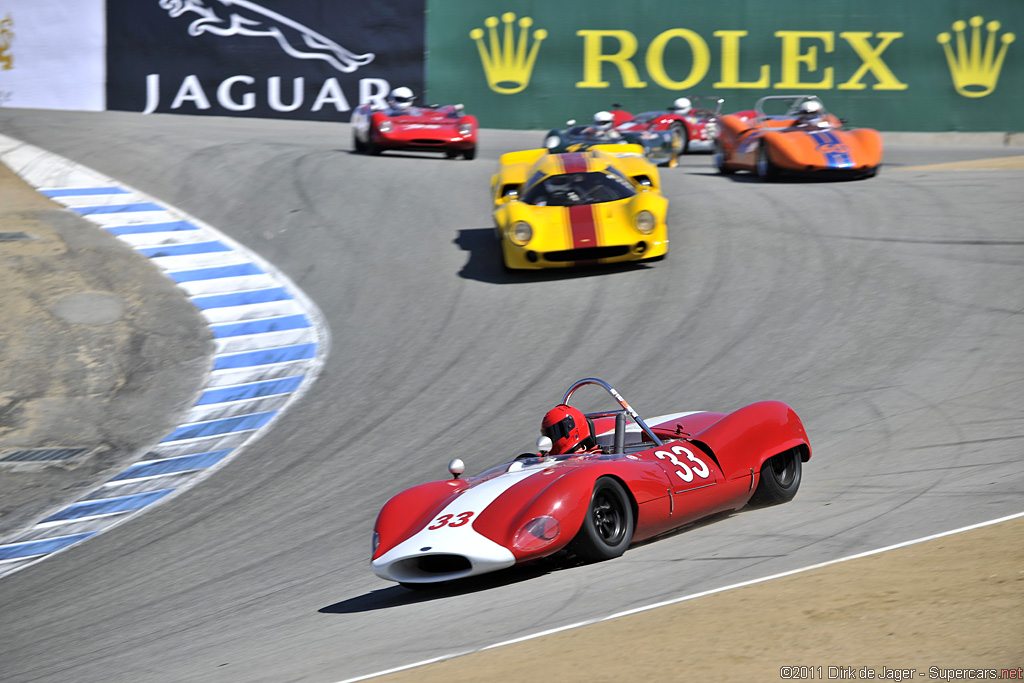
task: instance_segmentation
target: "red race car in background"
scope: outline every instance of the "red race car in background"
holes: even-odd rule
[[[371,567],[378,576],[412,588],[492,572],[567,551],[566,556],[589,562],[619,557],[631,544],[660,535],[715,513],[740,509],[749,502],[764,504],[787,502],[795,496],[801,482],[802,463],[812,456],[804,426],[790,406],[773,400],[755,403],[730,413],[681,412],[643,420],[613,387],[596,377],[575,381],[558,405],[544,417],[537,453],[527,453],[473,477],[459,478],[466,466],[457,458],[448,465],[453,478],[414,486],[390,498],[378,515],[373,534]],[[604,388],[618,404],[616,410],[585,414],[567,404],[576,390],[588,384]]]
[[[361,105],[354,110],[351,119],[354,149],[358,152],[377,155],[386,150],[435,151],[442,152],[449,158],[456,158],[460,155],[467,160],[475,159],[477,144],[478,122],[475,116],[465,114],[461,104],[421,107],[413,106],[414,97],[410,89],[402,87],[391,92],[386,108],[375,107],[370,103]]]
[[[622,105],[613,105],[614,128],[623,133],[636,133],[644,130],[655,131],[677,131],[681,146],[676,152],[680,154],[688,152],[711,151],[718,131],[717,119],[720,115],[724,99],[712,96],[691,96],[677,99],[667,111],[650,111],[635,115],[618,108]]]

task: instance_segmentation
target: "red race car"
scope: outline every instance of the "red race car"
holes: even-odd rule
[[[718,130],[717,123],[724,100],[714,96],[691,96],[677,99],[667,111],[651,111],[635,115],[621,109],[619,105],[613,105],[614,127],[622,133],[637,133],[641,131],[677,131],[680,147],[676,152],[680,154],[688,152],[703,151],[711,151]]]
[[[415,588],[503,569],[565,551],[566,559],[597,561],[618,557],[632,544],[676,529],[711,514],[739,509],[751,501],[765,505],[792,500],[801,482],[802,464],[812,455],[803,423],[788,405],[775,401],[758,402],[731,413],[683,412],[643,420],[614,388],[598,378],[575,381],[559,405],[545,416],[537,453],[527,453],[473,477],[461,478],[465,464],[457,458],[448,467],[454,478],[417,485],[390,498],[378,515],[373,534],[372,570],[380,577]],[[603,387],[619,405],[613,411],[584,414],[568,403],[576,389],[588,385]]]
[[[476,117],[465,114],[461,104],[423,107],[413,106],[413,93],[407,88],[396,88],[389,97],[387,107],[381,108],[368,103],[356,108],[351,117],[354,149],[358,152],[377,155],[386,150],[441,151],[449,158],[463,157],[468,160],[475,159],[477,144],[478,122]]]

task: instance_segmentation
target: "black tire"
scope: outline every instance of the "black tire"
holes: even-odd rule
[[[764,462],[761,468],[758,486],[750,502],[757,505],[772,505],[790,501],[796,494],[801,482],[802,472],[802,461],[800,448],[794,448],[769,458]]]
[[[714,144],[713,163],[718,172],[723,175],[732,175],[736,171],[725,164],[725,152],[723,144],[718,140],[716,139]]]
[[[460,154],[457,150],[446,149],[444,153],[447,159],[457,159]]]
[[[777,172],[769,157],[768,152],[767,145],[763,142],[759,145],[756,166],[756,171],[758,178],[762,181],[768,181],[772,180],[776,177]]]
[[[474,146],[463,151],[463,156],[465,160],[473,160],[476,155],[476,147]]]
[[[365,144],[358,139],[357,135],[353,133],[353,147],[356,153],[366,153],[366,148]]]
[[[582,526],[572,543],[572,551],[584,562],[593,562],[606,560],[621,556],[628,547],[632,539],[634,527],[633,512],[629,497],[624,488],[617,480],[607,477],[601,477],[595,484],[585,519]]]
[[[688,152],[689,138],[688,130],[684,124],[677,121],[670,125],[669,130],[674,136],[679,136],[673,140],[676,154],[684,154]]]
[[[372,131],[370,131],[368,135],[367,140],[365,144],[365,152],[370,155],[379,156],[381,153],[381,149],[374,143],[372,135]]]

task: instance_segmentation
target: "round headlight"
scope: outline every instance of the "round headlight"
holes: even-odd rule
[[[382,121],[379,127],[380,132],[384,133],[388,133],[392,131],[393,127],[391,121]]]
[[[379,533],[375,530],[372,537],[372,550],[371,554],[375,554],[379,546],[380,542],[380,537]]]
[[[532,519],[521,527],[514,537],[513,546],[522,551],[533,551],[541,549],[556,540],[560,533],[560,524],[555,518],[545,515]]]
[[[513,243],[522,246],[528,243],[533,238],[533,231],[531,226],[527,223],[523,221],[518,221],[514,223],[509,231],[509,237]]]
[[[466,136],[471,135],[473,129],[471,123],[461,123],[458,130],[459,135]]]
[[[635,215],[635,226],[638,231],[644,234],[650,234],[654,229],[656,225],[656,220],[653,214],[650,211],[642,210]]]

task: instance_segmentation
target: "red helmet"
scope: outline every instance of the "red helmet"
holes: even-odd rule
[[[589,448],[597,443],[590,422],[580,410],[564,404],[560,404],[546,413],[542,421],[541,430],[542,435],[549,437],[553,444],[551,454],[556,455],[570,453],[582,446]]]

